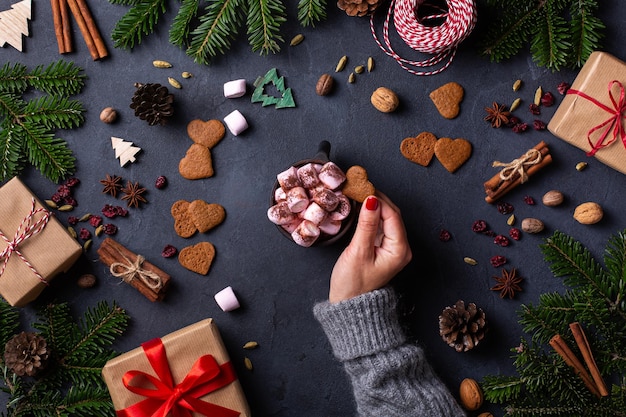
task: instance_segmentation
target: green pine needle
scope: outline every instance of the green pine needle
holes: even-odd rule
[[[300,0],[298,4],[298,20],[302,26],[309,26],[314,27],[316,23],[325,20],[327,16],[326,11],[327,0]]]
[[[248,17],[247,22],[248,32],[248,39],[253,51],[258,51],[262,55],[271,53],[276,53],[280,51],[280,47],[278,43],[284,41],[280,34],[280,26],[286,21],[285,12],[285,8],[280,0],[248,0]]]
[[[199,0],[183,0],[180,9],[173,22],[169,34],[169,40],[171,44],[181,47],[186,45],[189,37],[191,21],[197,16],[199,4]]]
[[[132,49],[135,45],[135,43],[140,44],[144,35],[149,35],[154,29],[160,18],[166,11],[166,0],[140,0],[133,3],[130,9],[117,23],[112,32],[111,36],[115,47],[126,49]]]

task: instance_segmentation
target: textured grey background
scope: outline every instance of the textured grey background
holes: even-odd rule
[[[100,1],[89,4],[109,47],[110,58],[93,63],[74,24],[75,52],[61,57],[82,67],[89,80],[79,97],[87,109],[84,126],[57,134],[67,140],[77,159],[77,210],[71,214],[98,213],[104,204],[121,204],[101,191],[100,181],[108,172],[148,186],[148,204],[113,222],[120,228],[115,238],[134,252],[142,254],[173,276],[173,285],[163,303],[153,303],[111,276],[97,260],[96,244],[66,276],[59,277],[37,302],[22,309],[24,325],[31,322],[36,307],[51,300],[68,301],[77,314],[101,300],[116,301],[133,317],[129,329],[115,346],[121,352],[210,316],[217,321],[255,416],[344,416],[354,414],[351,388],[311,313],[312,304],[326,297],[330,271],[346,240],[326,248],[300,248],[280,235],[264,215],[276,174],[295,161],[313,156],[321,139],[332,142],[331,158],[344,168],[357,163],[365,167],[377,188],[390,196],[402,209],[415,258],[397,280],[408,332],[425,347],[435,368],[454,392],[463,378],[513,372],[510,350],[522,336],[516,313],[521,303],[536,303],[540,293],[563,290],[562,282],[552,276],[537,246],[556,229],[580,239],[599,259],[609,236],[625,227],[623,190],[626,176],[591,159],[585,172],[576,172],[575,163],[586,159],[584,152],[544,132],[529,131],[519,136],[507,129],[493,129],[483,120],[485,107],[496,101],[508,104],[518,95],[529,104],[538,85],[555,94],[559,81],[573,82],[577,70],[554,72],[536,66],[526,51],[513,60],[497,65],[478,55],[475,45],[478,33],[490,23],[480,15],[476,32],[463,43],[452,66],[439,75],[419,78],[406,72],[380,51],[371,37],[368,19],[348,18],[330,2],[328,19],[314,28],[301,28],[296,21],[295,2],[287,2],[289,18],[281,30],[286,41],[299,32],[307,37],[297,48],[284,45],[279,55],[261,56],[251,51],[242,34],[225,57],[217,58],[211,67],[198,65],[167,41],[167,31],[179,3],[172,1],[164,22],[132,52],[114,49],[108,35],[127,8]],[[541,140],[548,142],[555,162],[504,199],[514,204],[517,218],[536,217],[545,221],[547,231],[501,248],[470,230],[474,219],[485,219],[496,232],[507,234],[506,218],[484,202],[483,182],[494,174],[491,161],[515,159]],[[243,112],[251,127],[239,137],[228,134],[213,150],[215,177],[190,182],[178,175],[177,166],[191,142],[184,127],[191,119],[221,119],[235,108]],[[492,327],[485,342],[473,351],[461,355],[445,345],[438,336],[437,318],[442,309],[460,299],[475,302],[485,310]],[[465,138],[473,144],[473,155],[455,174],[449,174],[436,159],[426,168],[407,162],[398,151],[401,140],[429,130],[439,137]],[[23,54],[9,47],[0,50],[0,61],[45,66],[59,58],[48,1],[34,1],[30,37],[26,38]],[[183,90],[170,89],[175,95],[175,117],[166,127],[152,127],[134,117],[129,106],[136,82],[167,82],[168,75],[180,79]],[[175,235],[169,209],[176,199],[202,199],[225,206],[227,220],[213,231],[184,240]],[[275,66],[293,92],[298,108],[278,110],[250,102],[253,80]],[[208,277],[184,270],[175,260],[159,256],[166,243],[180,248],[206,239],[214,244],[218,253]],[[489,265],[489,257],[502,253],[524,278],[524,291],[514,300],[503,299],[489,289],[500,272]],[[466,90],[459,117],[445,121],[436,111],[427,93],[449,81],[460,82]],[[607,24],[605,50],[624,60],[623,7],[617,0],[603,2],[600,16]],[[598,201],[605,209],[605,219],[595,226],[583,226],[571,219],[574,206],[584,201]],[[398,93],[402,106],[393,114],[381,114],[368,103],[371,92],[382,85]],[[144,149],[137,162],[121,169],[110,145],[110,136],[121,137]],[[354,84],[346,83],[348,72],[332,73],[340,56],[349,56],[349,69],[374,57],[376,70],[358,76]],[[212,296],[227,285],[233,286],[243,306],[240,310],[224,314],[215,303]],[[57,186],[29,168],[21,177],[41,199],[50,198]],[[548,189],[560,189],[568,198],[559,208],[525,205],[522,198],[528,194],[538,201]],[[223,98],[222,83],[239,78],[248,80],[248,95],[238,99]],[[321,98],[313,92],[318,77],[328,71],[336,78],[334,94]],[[96,289],[79,290],[73,280],[84,271],[94,272],[100,280]],[[120,111],[119,122],[108,126],[98,120],[100,109],[111,105]],[[152,59],[169,60],[175,67],[167,70],[152,68]],[[155,178],[165,174],[170,182],[165,190],[154,189]],[[261,348],[247,353],[240,348],[247,340],[258,340]],[[453,239],[445,244],[437,238],[442,227],[450,231]],[[253,373],[243,369],[243,355],[248,355],[256,366]],[[541,119],[547,123],[557,106],[542,109]],[[517,78],[525,81],[517,94],[510,87]],[[479,260],[476,267],[463,263],[465,255]],[[522,108],[521,118],[532,123],[533,117]],[[183,81],[181,71],[193,72],[194,77]],[[404,48],[397,47],[406,56],[420,58]],[[12,2],[2,0],[1,9],[7,9]],[[57,215],[65,223],[68,214]]]

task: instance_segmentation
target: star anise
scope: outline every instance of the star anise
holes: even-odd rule
[[[486,107],[485,110],[487,112],[487,116],[485,116],[484,120],[490,122],[492,127],[499,128],[503,125],[505,125],[509,122],[509,118],[511,115],[510,111],[508,111],[506,106],[502,104],[498,104],[497,102],[493,102],[492,107]]]
[[[115,175],[111,176],[112,175],[107,174],[105,179],[100,180],[100,182],[104,187],[102,192],[106,194],[110,194],[111,196],[116,197],[119,190],[120,190],[121,186],[120,181],[123,179],[120,177]]]
[[[132,183],[131,181],[127,181],[126,186],[120,190],[125,194],[122,198],[123,201],[126,201],[128,207],[139,207],[141,203],[147,203],[147,201],[143,195],[146,191],[146,188],[140,186],[138,182]]]
[[[523,279],[517,275],[515,267],[510,272],[505,269],[502,270],[502,277],[492,277],[498,282],[495,286],[490,289],[496,291],[500,291],[500,297],[503,298],[507,296],[511,299],[515,296],[516,292],[521,292],[522,290],[520,284]]]

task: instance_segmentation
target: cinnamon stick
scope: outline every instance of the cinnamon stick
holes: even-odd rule
[[[138,255],[132,252],[111,238],[105,238],[101,244],[97,252],[101,262],[110,267],[116,263],[127,264],[136,262]],[[138,279],[124,280],[136,289],[143,295],[151,301],[161,301],[164,297],[170,282],[170,276],[166,273],[145,259],[141,265],[142,269],[151,273],[158,275],[162,283],[161,288],[155,290],[146,285],[142,280]]]
[[[69,6],[84,39],[93,60],[97,60],[106,57],[108,53],[90,12],[84,0],[67,0]]]
[[[62,33],[64,48],[65,53],[70,53],[73,49],[71,32],[70,21],[68,6],[67,0],[59,0],[60,11],[61,15],[62,27]]]
[[[87,26],[88,30],[91,35],[97,50],[100,59],[108,56],[108,52],[104,42],[102,38],[95,22],[85,0],[76,0],[78,6]]]
[[[604,397],[609,395],[609,393],[605,383],[601,375],[598,367],[592,354],[590,346],[582,327],[577,321],[569,325],[578,347],[595,383],[600,395]]]
[[[63,27],[62,16],[60,6],[60,0],[51,0],[51,5],[55,34],[57,41],[59,53],[61,54],[65,53],[65,45],[63,35]]]
[[[555,350],[568,366],[572,367],[575,373],[581,378],[585,385],[592,393],[598,397],[601,396],[594,382],[582,364],[574,354],[560,335],[556,334],[549,342],[550,346]]]

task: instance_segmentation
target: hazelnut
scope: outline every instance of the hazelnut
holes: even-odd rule
[[[110,124],[114,122],[117,118],[117,112],[114,108],[110,107],[106,107],[101,111],[100,116],[100,120],[106,124]]]
[[[391,90],[385,87],[380,87],[374,91],[371,96],[371,102],[374,107],[378,110],[385,113],[393,112],[397,108],[399,104],[399,100],[397,95]]]
[[[603,211],[602,207],[598,204],[594,202],[585,202],[576,207],[573,216],[579,223],[587,225],[594,224],[600,221],[603,217]]]
[[[551,190],[544,194],[543,198],[542,196],[542,201],[545,206],[554,207],[559,205],[563,203],[564,199],[564,196],[560,191],[556,190]]]
[[[459,392],[460,396],[460,402],[462,406],[466,409],[470,411],[474,411],[478,409],[482,406],[483,402],[483,394],[482,390],[477,382],[473,379],[469,378],[465,378],[461,383]]]
[[[521,227],[523,231],[529,233],[533,234],[538,233],[544,230],[544,224],[541,220],[533,218],[526,218],[522,220]]]
[[[332,90],[334,85],[334,79],[328,74],[322,74],[318,81],[316,85],[316,93],[320,96],[325,96],[329,94]]]
[[[90,288],[96,285],[96,277],[92,274],[82,274],[77,280],[77,285],[81,288]]]

